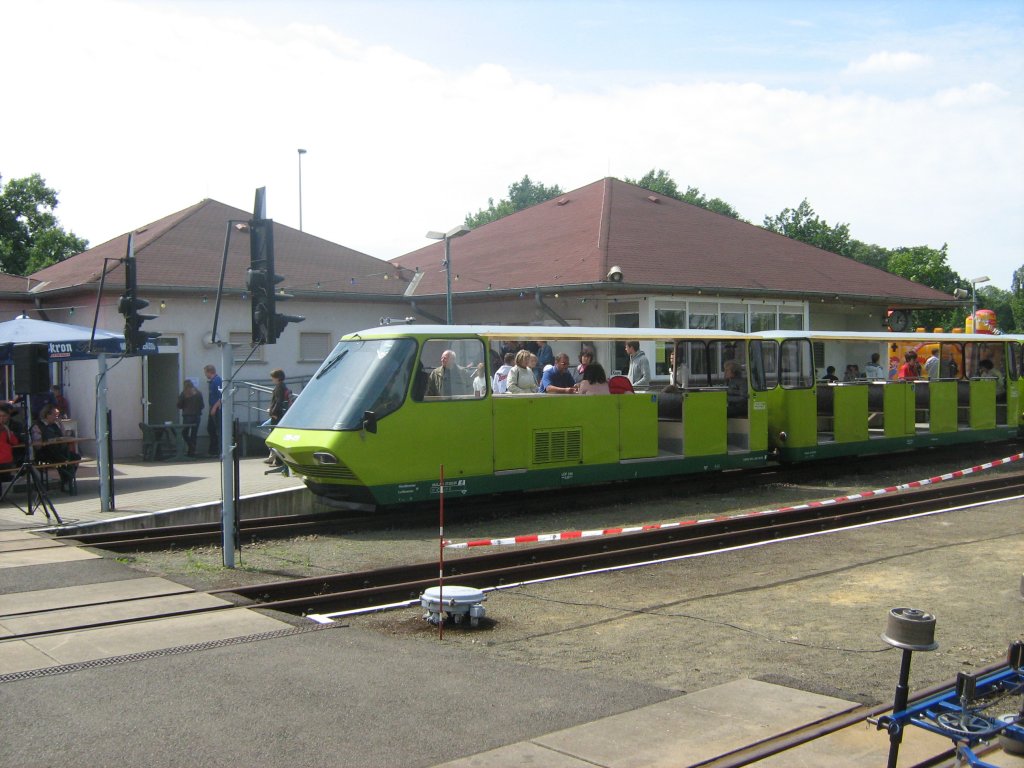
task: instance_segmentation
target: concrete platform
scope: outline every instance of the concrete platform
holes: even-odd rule
[[[114,511],[101,510],[99,495],[99,479],[95,462],[83,465],[78,475],[78,496],[69,496],[57,489],[51,490],[49,497],[62,520],[68,524],[112,521],[141,515],[149,517],[168,510],[182,510],[173,517],[185,523],[188,509],[219,508],[221,496],[221,464],[217,460],[202,459],[177,462],[121,462],[114,466]],[[296,498],[277,501],[291,508],[297,501],[306,502],[313,497],[304,491],[301,480],[279,474],[264,474],[269,467],[259,458],[248,458],[240,460],[240,488],[242,497],[265,494]],[[50,525],[41,509],[29,517],[15,503],[25,506],[25,492],[16,487],[0,507],[0,531],[45,528]]]
[[[758,681],[745,679],[714,687],[465,758],[440,764],[437,768],[595,768],[672,768],[700,764],[858,707],[855,703]],[[843,730],[799,748],[779,753],[754,764],[792,768],[873,768],[886,764],[889,748],[888,736],[865,723]],[[911,765],[951,748],[951,741],[914,727],[908,730],[899,751],[900,764]],[[999,755],[1009,761],[995,764],[1010,766],[1024,765],[1024,759]]]

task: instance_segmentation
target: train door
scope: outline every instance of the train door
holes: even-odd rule
[[[418,402],[415,409],[417,450],[403,457],[403,474],[410,477],[437,477],[443,464],[446,481],[446,492],[459,493],[472,478],[491,477],[494,468],[491,402],[488,383],[487,352],[480,338],[430,338],[423,343],[417,368],[417,379],[413,385],[413,400]],[[473,380],[482,363],[484,386],[482,391],[474,389]]]

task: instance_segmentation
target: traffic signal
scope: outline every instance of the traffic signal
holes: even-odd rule
[[[250,238],[250,266],[247,271],[246,285],[251,297],[251,323],[253,344],[274,344],[289,322],[303,322],[304,317],[276,313],[276,301],[293,298],[288,294],[277,292],[276,287],[285,278],[275,273],[274,260],[273,225],[272,219],[255,218],[249,222]]]
[[[138,298],[137,294],[136,263],[131,242],[124,262],[125,268],[125,292],[119,299],[118,310],[125,318],[124,334],[125,340],[125,352],[129,355],[136,354],[141,351],[147,342],[160,336],[160,332],[149,332],[141,330],[142,323],[147,320],[156,319],[154,315],[142,314],[138,312],[149,305],[148,301]]]

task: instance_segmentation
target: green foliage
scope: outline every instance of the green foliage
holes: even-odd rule
[[[1010,303],[1014,324],[1015,332],[1024,332],[1024,264],[1021,267],[1014,271],[1011,286],[1011,296]]]
[[[965,280],[948,265],[948,246],[944,244],[939,250],[928,246],[902,247],[894,249],[890,252],[888,262],[888,271],[904,278],[930,287],[951,296],[955,289],[964,287]],[[966,315],[970,314],[970,307],[963,307],[952,310],[943,311],[935,310],[917,310],[912,315],[912,326],[930,329],[939,327],[944,328],[964,327]]]
[[[516,212],[553,198],[563,194],[561,188],[556,185],[548,187],[541,183],[536,183],[531,180],[528,175],[524,175],[523,179],[510,185],[508,198],[500,200],[496,205],[492,197],[488,199],[488,208],[479,210],[476,214],[467,214],[465,218],[465,225],[474,229]]]
[[[1014,296],[1012,292],[989,285],[978,287],[977,296],[979,309],[988,309],[995,312],[998,329],[1004,333],[1017,333],[1019,326],[1016,322],[1013,303]]]
[[[57,192],[46,186],[44,179],[38,173],[26,178],[9,180],[0,192],[0,270],[14,275],[26,275],[81,252],[88,248],[88,242],[72,233],[64,231],[54,213],[58,203]]]
[[[849,225],[843,224],[832,226],[818,217],[814,210],[805,198],[796,209],[786,208],[775,217],[765,216],[763,224],[764,228],[790,238],[804,242],[822,249],[845,256],[849,255],[851,241],[849,231]]]
[[[708,198],[696,187],[688,186],[685,193],[680,194],[676,184],[666,171],[659,169],[653,169],[638,180],[634,180],[627,177],[626,182],[681,201],[701,207],[719,214],[742,220],[738,213],[730,204],[719,198]]]

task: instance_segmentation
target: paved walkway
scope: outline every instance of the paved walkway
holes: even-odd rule
[[[115,511],[103,511],[100,505],[97,467],[94,461],[84,463],[78,474],[78,496],[69,496],[59,490],[59,483],[52,481],[49,497],[61,518],[67,523],[106,520],[142,513],[146,514],[221,500],[221,462],[214,460],[191,460],[182,462],[120,462],[115,465],[114,474]],[[247,458],[240,461],[240,483],[242,496],[303,486],[300,480],[275,473],[268,475],[264,474],[268,467],[260,458]],[[29,517],[15,504],[26,507],[25,489],[18,484],[0,506],[0,530],[9,530],[48,527],[48,522],[41,509]]]

